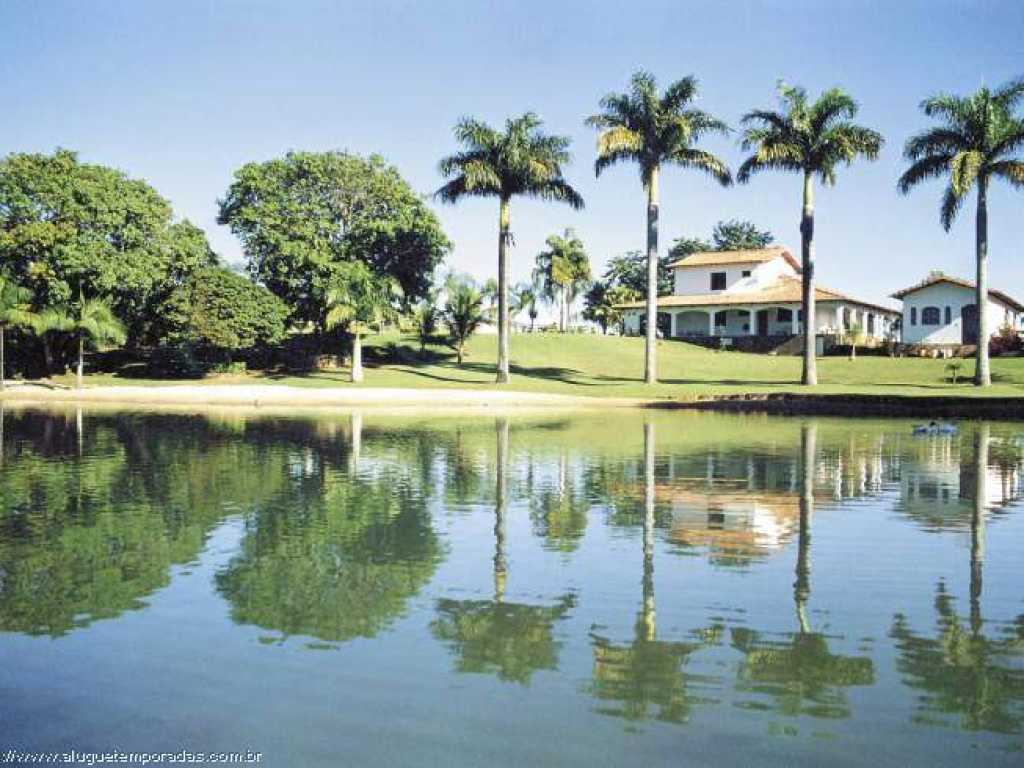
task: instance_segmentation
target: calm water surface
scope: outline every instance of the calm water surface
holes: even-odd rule
[[[4,414],[0,472],[0,746],[52,750],[255,750],[273,766],[549,764],[798,765],[1024,765],[1024,511],[1021,506],[1024,424],[963,423],[955,436],[912,437],[909,422],[621,412],[600,415],[425,418],[339,413],[304,418],[13,411]]]

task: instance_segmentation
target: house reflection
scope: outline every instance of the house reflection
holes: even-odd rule
[[[986,461],[980,465],[972,461],[971,436],[936,436],[917,440],[901,474],[899,510],[928,529],[965,528],[970,521],[976,500],[986,510],[998,512],[1021,498],[1024,484],[1020,469],[1020,458],[1015,445],[1001,440],[997,442],[988,436],[987,425],[976,427],[976,433],[986,429]]]

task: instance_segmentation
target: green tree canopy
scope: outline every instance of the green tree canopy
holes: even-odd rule
[[[237,170],[225,197],[219,201],[219,222],[228,225],[242,242],[251,275],[288,304],[295,318],[325,328],[327,291],[339,267],[346,262],[362,261],[376,274],[395,278],[410,301],[426,295],[434,270],[451,246],[437,219],[394,167],[375,154],[367,158],[347,153],[335,152],[289,152],[284,157],[260,163],[250,163]]]
[[[11,154],[0,161],[0,257],[17,281],[33,291],[38,306],[66,303],[81,290],[87,295],[110,297],[119,316],[131,324],[143,312],[148,296],[166,279],[179,255],[173,245],[179,241],[179,230],[171,228],[171,205],[143,180],[132,179],[119,170],[80,162],[75,152],[59,149],[53,154]]]
[[[173,344],[183,344],[217,348],[225,350],[239,350],[263,344],[274,344],[284,336],[287,308],[283,302],[263,287],[223,266],[206,266],[195,270],[179,285],[173,289],[159,308],[159,326],[162,339]]]

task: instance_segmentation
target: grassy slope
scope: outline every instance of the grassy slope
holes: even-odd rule
[[[800,358],[711,351],[680,342],[668,341],[659,343],[659,386],[647,387],[640,383],[643,367],[643,339],[549,334],[515,335],[512,340],[513,381],[509,389],[594,396],[672,398],[711,394],[802,390],[826,393],[859,393],[927,395],[1024,395],[1024,358],[993,359],[994,387],[981,393],[965,381],[955,386],[948,383],[947,361],[860,356],[856,361],[833,357],[819,360],[819,386],[812,391],[798,387]],[[496,344],[495,336],[477,336],[471,341],[465,365],[459,369],[447,347],[428,347],[428,360],[420,359],[417,346],[411,338],[391,335],[369,338],[365,387],[492,387]],[[280,383],[295,386],[349,386],[346,371],[299,375],[256,375],[208,377],[207,383]],[[163,384],[168,382],[104,375],[88,376],[88,385]],[[388,356],[401,361],[377,365],[388,345],[394,345]],[[973,372],[973,361],[965,360],[959,376],[966,378]],[[72,377],[58,377],[62,383],[73,384]]]

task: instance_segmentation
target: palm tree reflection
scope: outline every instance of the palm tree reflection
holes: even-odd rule
[[[805,424],[801,431],[800,512],[794,600],[798,631],[783,641],[767,639],[755,630],[736,628],[732,630],[732,646],[745,655],[739,673],[738,690],[771,696],[778,711],[786,715],[804,714],[818,717],[841,718],[851,715],[842,689],[850,686],[871,684],[874,679],[874,667],[871,658],[838,655],[831,652],[827,636],[811,631],[807,613],[807,604],[811,593],[810,524],[813,511],[816,446],[816,424]]]
[[[496,421],[495,548],[493,560],[494,595],[492,600],[464,600],[442,599],[437,602],[437,617],[430,626],[434,636],[445,644],[456,658],[456,670],[461,673],[493,674],[503,681],[528,684],[536,670],[557,670],[561,643],[554,638],[554,624],[567,616],[575,604],[575,596],[571,593],[562,596],[551,606],[505,602],[508,563],[505,550],[505,523],[508,499],[508,459],[509,423],[506,417]]]
[[[981,606],[987,505],[986,483],[989,471],[990,427],[982,423],[975,434],[973,460],[970,473],[973,481],[969,587],[970,616],[965,627],[956,611],[954,600],[941,580],[937,585],[934,605],[937,616],[935,637],[919,634],[912,629],[906,616],[896,614],[891,632],[899,651],[898,666],[906,684],[924,693],[919,699],[917,722],[1004,733],[1021,733],[1024,723],[1024,616],[1019,617],[1014,625],[1004,625],[997,638],[985,636]]]
[[[590,691],[593,696],[603,702],[597,711],[635,721],[651,719],[681,723],[688,719],[695,704],[714,703],[711,698],[694,696],[689,689],[695,686],[717,687],[717,678],[684,674],[683,667],[690,655],[703,646],[717,644],[721,628],[715,627],[695,634],[695,640],[690,642],[670,642],[657,640],[654,577],[655,475],[654,470],[654,426],[650,423],[644,423],[644,481],[642,595],[641,609],[636,620],[633,640],[625,644],[618,644],[596,633],[592,634],[594,659],[593,678]]]

